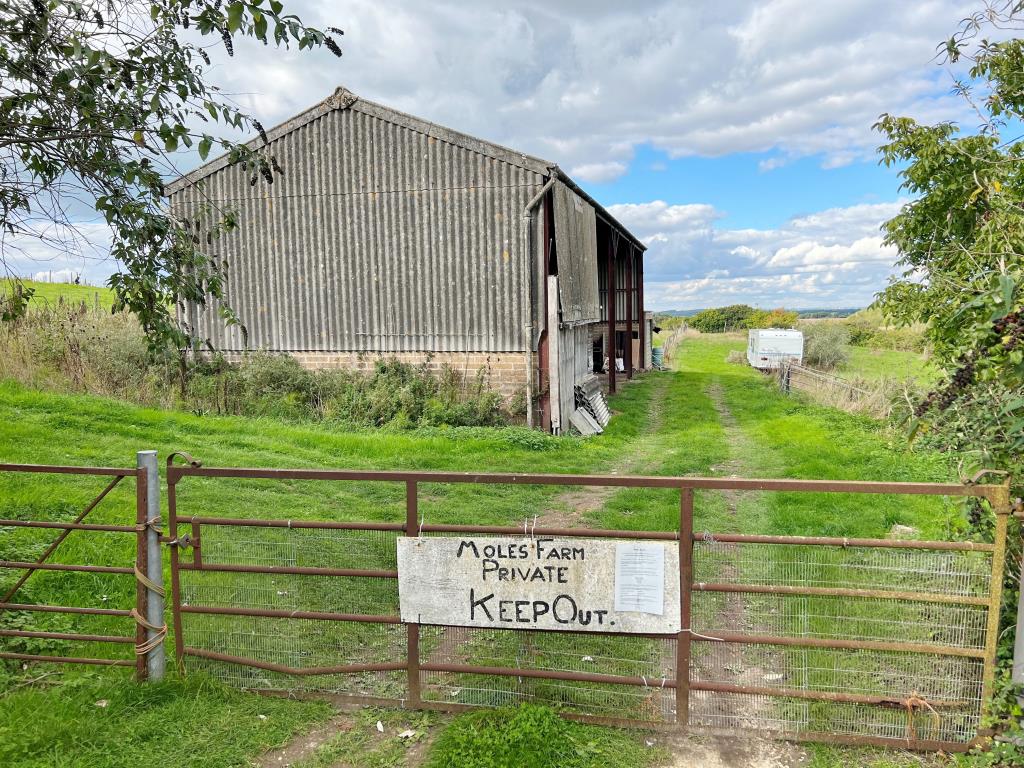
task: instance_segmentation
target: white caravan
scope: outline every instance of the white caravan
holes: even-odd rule
[[[750,329],[748,337],[747,360],[752,367],[763,370],[777,369],[784,360],[791,360],[801,364],[803,355],[803,335],[801,331],[788,329]]]

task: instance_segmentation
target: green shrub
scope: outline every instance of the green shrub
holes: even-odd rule
[[[809,324],[804,328],[804,362],[811,366],[825,370],[830,370],[840,367],[846,363],[849,357],[848,345],[850,337],[845,325],[835,322],[823,321]]]
[[[924,352],[925,346],[924,327],[919,325],[896,327],[887,324],[880,310],[868,308],[860,311],[842,321],[850,336],[850,344],[870,348],[917,352]]]
[[[221,414],[330,422],[342,427],[404,429],[428,425],[469,426],[501,426],[514,419],[502,397],[488,388],[484,369],[471,378],[446,365],[436,376],[426,365],[414,366],[392,358],[378,361],[371,374],[347,370],[307,371],[292,356],[253,351],[234,364],[217,353],[185,364],[175,349],[154,357],[150,352],[136,320],[128,314],[112,314],[77,305],[60,304],[27,312],[24,316],[0,324],[0,378],[9,377],[30,386],[118,397],[146,406],[186,408],[197,414]],[[525,413],[525,397],[520,396],[514,408]]]
[[[771,310],[756,310],[743,321],[742,327],[750,329],[767,328],[794,328],[800,315],[795,311],[790,311],[783,308],[778,308]]]
[[[689,319],[689,326],[703,333],[716,333],[745,328],[744,322],[756,311],[748,305],[731,305],[726,307],[705,309]]]

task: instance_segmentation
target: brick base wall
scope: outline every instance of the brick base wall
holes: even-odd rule
[[[485,385],[509,399],[525,393],[527,379],[526,358],[523,352],[490,353],[484,352],[410,352],[379,353],[366,352],[294,352],[289,354],[305,368],[312,370],[329,369],[349,369],[368,373],[373,371],[378,360],[393,359],[416,366],[422,365],[430,372],[439,374],[446,365],[463,374],[467,381],[473,381],[478,371],[483,370]],[[236,361],[241,355],[225,355],[229,360]]]

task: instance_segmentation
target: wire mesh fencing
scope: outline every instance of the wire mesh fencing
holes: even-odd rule
[[[717,479],[231,469],[204,470],[193,465],[168,474],[176,653],[183,668],[206,670],[241,688],[292,694],[325,693],[448,711],[536,701],[584,719],[652,727],[702,727],[794,737],[965,751],[978,736],[986,698],[991,689],[1008,509],[1005,486]],[[679,542],[681,621],[679,633],[647,635],[403,623],[399,615],[396,545],[400,536],[534,535]],[[997,513],[995,544],[693,533],[694,488],[735,491],[973,495],[988,499]],[[472,483],[599,485],[679,489],[679,532],[506,527],[429,523],[418,513],[419,484]],[[404,521],[285,520],[177,514],[176,485],[190,475],[225,478],[406,483]]]

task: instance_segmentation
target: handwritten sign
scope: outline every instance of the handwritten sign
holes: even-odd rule
[[[624,542],[602,538],[456,537],[399,537],[398,556],[400,611],[403,621],[429,624],[518,629],[639,633],[677,633],[680,629],[678,548],[671,542]]]

